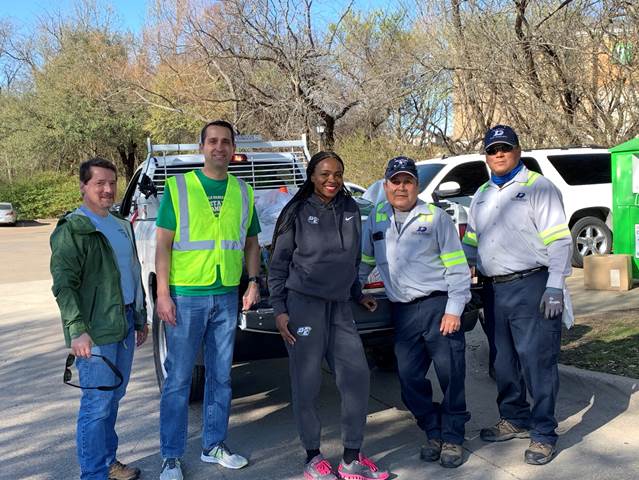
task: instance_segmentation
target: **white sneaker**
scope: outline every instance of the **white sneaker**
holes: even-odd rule
[[[248,460],[239,454],[233,454],[223,442],[207,451],[203,451],[201,455],[201,461],[208,463],[216,463],[226,468],[233,469],[240,469],[248,464]]]
[[[183,477],[180,460],[175,458],[168,458],[163,461],[162,470],[160,476],[160,480],[183,480]]]

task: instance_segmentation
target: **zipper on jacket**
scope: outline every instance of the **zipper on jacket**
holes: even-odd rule
[[[344,250],[344,246],[343,237],[342,231],[338,222],[335,208],[334,201],[330,203],[329,208],[331,209],[333,216],[335,225],[337,230],[337,234],[339,239],[342,250]]]

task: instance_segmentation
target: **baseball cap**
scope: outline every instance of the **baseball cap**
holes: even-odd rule
[[[418,179],[418,174],[416,166],[414,160],[408,157],[403,156],[399,156],[394,158],[389,161],[385,173],[385,179],[390,179],[397,174],[402,173],[406,173],[412,176],[416,179]]]
[[[515,147],[519,145],[518,137],[514,130],[510,126],[504,125],[496,125],[487,131],[484,138],[484,149],[496,144],[507,144]]]

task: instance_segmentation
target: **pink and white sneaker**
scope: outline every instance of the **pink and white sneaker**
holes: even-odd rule
[[[338,468],[338,474],[341,479],[348,480],[385,480],[389,478],[389,473],[386,471],[380,471],[373,461],[369,459],[360,453],[358,459],[347,465],[342,459]]]
[[[305,465],[304,472],[304,480],[337,480],[338,477],[333,473],[332,465],[320,454],[318,454]]]

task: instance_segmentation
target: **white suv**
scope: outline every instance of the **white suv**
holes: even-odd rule
[[[568,222],[572,234],[574,250],[572,261],[574,267],[582,267],[584,255],[610,253],[612,245],[611,218],[612,195],[610,153],[605,148],[581,147],[529,150],[522,151],[522,160],[526,167],[547,177],[561,192]],[[483,154],[469,154],[418,162],[420,181],[423,185],[420,197],[426,201],[434,201],[445,198],[469,208],[471,198],[479,187],[489,179],[489,172]],[[464,226],[464,219],[459,217],[460,231]]]

